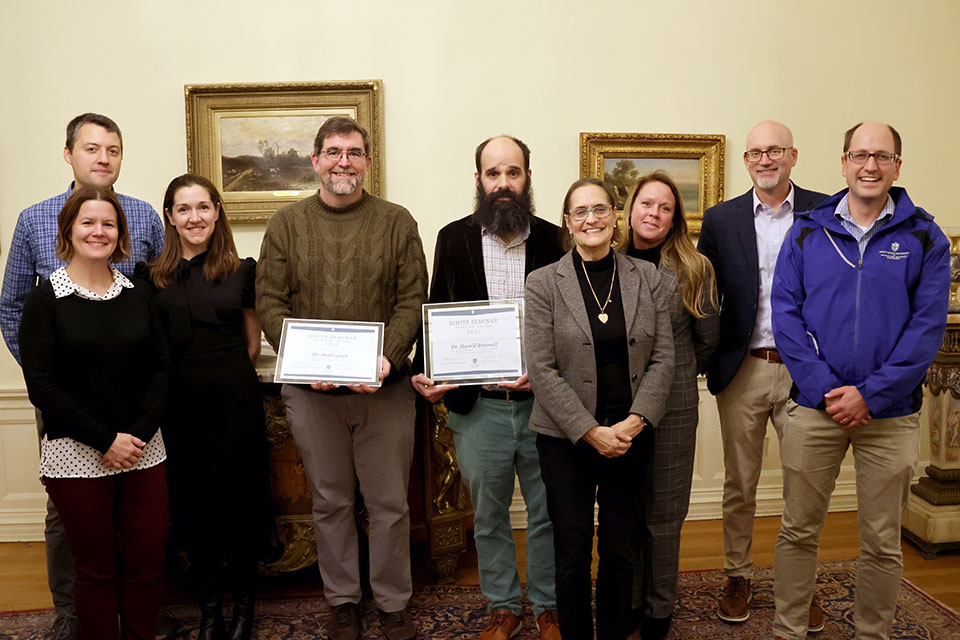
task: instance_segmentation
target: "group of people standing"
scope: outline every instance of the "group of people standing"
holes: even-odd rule
[[[201,176],[174,179],[164,198],[163,224],[147,204],[113,193],[123,147],[115,123],[87,113],[69,126],[65,154],[76,178],[68,192],[20,214],[0,298],[0,323],[8,345],[21,362],[42,435],[41,474],[52,501],[47,534],[49,566],[57,568],[54,517],[62,517],[75,569],[75,615],[60,572],[49,571],[61,630],[77,617],[81,638],[153,638],[162,584],[168,486],[174,531],[185,531],[202,609],[201,639],[250,638],[254,615],[254,584],[267,500],[263,415],[253,366],[262,334],[276,348],[285,318],[384,322],[380,385],[283,385],[282,395],[312,493],[318,562],[331,612],[324,629],[331,640],[357,640],[364,632],[354,500],[358,489],[369,514],[369,581],[381,631],[389,640],[414,639],[407,489],[414,442],[415,392],[448,408],[460,469],[472,501],[481,588],[490,609],[480,640],[509,640],[522,628],[523,596],[509,511],[517,478],[527,507],[526,588],[541,639],[624,639],[638,626],[645,640],[667,636],[677,600],[680,532],[689,504],[698,418],[697,374],[704,371],[719,407],[726,469],[723,506],[727,583],[718,601],[718,617],[733,624],[749,618],[752,526],[766,424],[771,419],[781,440],[786,507],[777,546],[775,636],[797,640],[824,626],[813,592],[818,536],[844,452],[852,445],[856,461],[862,551],[855,617],[859,638],[888,638],[901,568],[898,522],[917,460],[919,384],[936,350],[946,321],[948,242],[930,217],[893,184],[901,163],[900,135],[886,124],[858,123],[844,137],[843,171],[850,187],[830,198],[795,187],[788,178],[799,156],[787,127],[770,121],[749,133],[743,161],[755,185],[747,194],[707,210],[697,251],[690,237],[678,184],[661,170],[642,177],[627,196],[619,225],[615,195],[601,180],[579,179],[568,188],[558,226],[534,215],[529,148],[517,138],[498,136],[475,149],[476,209],[438,232],[431,286],[416,223],[408,211],[362,190],[373,152],[367,131],[347,117],[329,117],[315,136],[312,162],[321,184],[316,194],[276,211],[266,226],[259,263],[238,258],[217,189]],[[476,386],[441,385],[424,374],[420,308],[424,303],[523,298],[527,373],[516,381]],[[594,535],[599,557],[595,606],[590,602]],[[228,631],[222,613],[224,592],[233,594],[234,614]]]
[[[15,230],[0,297],[0,320],[6,342],[22,366],[41,437],[40,474],[50,499],[45,533],[49,580],[57,615],[53,638],[156,639],[169,531],[187,555],[201,606],[200,639],[247,640],[252,634],[258,561],[272,527],[263,410],[254,363],[260,352],[260,328],[255,309],[255,261],[239,259],[219,192],[206,178],[187,174],[172,180],[164,196],[162,218],[146,203],[113,191],[122,161],[122,136],[116,124],[105,116],[87,113],[69,122],[64,157],[74,170],[74,181],[65,193],[22,211]],[[231,594],[234,608],[228,627],[223,614],[224,593]]]

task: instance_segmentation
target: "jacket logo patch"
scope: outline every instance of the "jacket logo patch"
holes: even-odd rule
[[[890,250],[880,250],[879,254],[883,257],[889,260],[901,260],[909,257],[909,251],[900,251],[900,243],[895,241],[890,244]]]

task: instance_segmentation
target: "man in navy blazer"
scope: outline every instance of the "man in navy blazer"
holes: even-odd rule
[[[521,589],[509,511],[515,484],[518,477],[527,508],[526,587],[542,640],[560,640],[556,611],[553,529],[546,507],[545,487],[541,478],[535,433],[527,427],[534,401],[527,375],[509,384],[474,386],[437,385],[424,375],[422,337],[414,359],[413,387],[432,404],[444,399],[461,470],[474,510],[474,534],[478,555],[479,576],[482,593],[489,600],[490,618],[479,640],[505,640],[519,633],[522,618]],[[446,225],[438,234],[429,298],[430,303],[459,302],[523,297],[526,276],[535,269],[556,262],[563,254],[558,227],[534,215],[530,189],[529,148],[517,138],[501,136],[481,142],[475,153],[477,198],[475,213]]]
[[[812,209],[827,195],[802,189],[789,180],[798,157],[789,128],[777,122],[765,121],[756,125],[747,136],[744,163],[755,186],[747,193],[711,208],[705,213],[698,248],[714,265],[720,301],[720,344],[707,366],[708,390],[717,397],[724,453],[725,474],[723,509],[726,584],[718,604],[718,616],[729,623],[748,620],[750,613],[753,522],[756,508],[756,493],[768,420],[772,422],[779,438],[786,420],[786,405],[793,382],[776,348],[772,331],[770,295],[777,255],[796,213]],[[810,632],[823,629],[823,616],[815,597],[810,612]]]

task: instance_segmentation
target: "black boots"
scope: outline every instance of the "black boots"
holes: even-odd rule
[[[198,635],[198,640],[223,640],[226,638],[225,625],[223,615],[223,598],[221,593],[217,595],[201,597],[199,605],[201,612],[201,617]]]
[[[255,600],[254,593],[252,590],[243,594],[235,594],[234,599],[233,617],[230,623],[226,638],[228,640],[250,640],[255,616]]]

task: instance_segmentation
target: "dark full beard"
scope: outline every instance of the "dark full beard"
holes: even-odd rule
[[[482,185],[478,183],[476,196],[474,217],[482,227],[487,229],[492,233],[502,238],[511,236],[524,230],[529,226],[529,220],[535,213],[529,178],[521,194],[508,190],[500,190],[488,194],[484,192]]]

